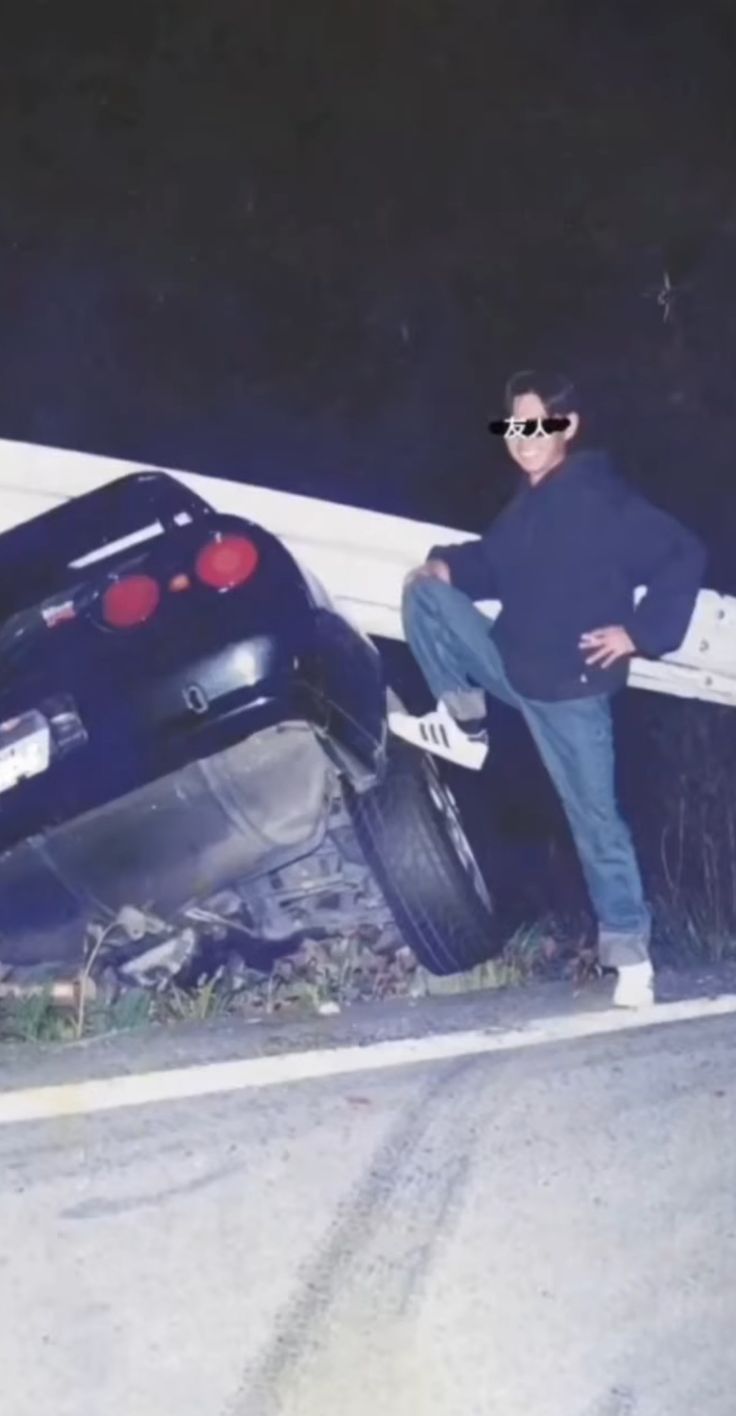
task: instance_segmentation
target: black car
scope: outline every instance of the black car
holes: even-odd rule
[[[426,967],[438,974],[464,969],[497,951],[492,904],[451,793],[430,757],[405,746],[387,732],[388,689],[379,648],[335,610],[325,590],[262,525],[219,513],[171,475],[141,470],[55,508],[0,535],[0,965],[71,964],[83,957],[93,926],[119,971],[142,984],[185,975],[226,946],[260,959],[295,948],[304,938],[387,917]]]

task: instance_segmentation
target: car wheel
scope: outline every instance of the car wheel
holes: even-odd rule
[[[464,971],[498,954],[503,946],[495,923],[493,902],[464,829],[454,797],[440,776],[434,760],[390,736],[386,769],[381,783],[361,796],[347,788],[347,801],[357,839],[391,909],[403,938],[426,968],[434,974],[443,975]]]

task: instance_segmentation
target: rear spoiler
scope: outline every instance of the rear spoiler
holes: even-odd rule
[[[212,515],[212,509],[203,498],[169,474],[161,471],[140,471],[126,474],[79,496],[66,500],[0,533],[0,615],[4,618],[20,608],[26,607],[57,586],[74,579],[72,567],[104,558],[105,550],[138,539],[138,534],[163,529]]]

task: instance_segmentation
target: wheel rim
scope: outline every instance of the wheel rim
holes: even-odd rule
[[[470,881],[475,893],[487,911],[491,913],[493,909],[491,898],[471,845],[463,827],[459,809],[453,794],[444,782],[440,781],[432,769],[427,769],[427,778],[430,795],[442,817],[456,853],[466,875]]]

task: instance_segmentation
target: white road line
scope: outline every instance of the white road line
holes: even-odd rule
[[[527,1049],[540,1046],[736,1014],[736,995],[725,995],[712,999],[692,999],[664,1004],[639,1012],[618,1010],[554,1017],[505,1030],[475,1030],[341,1047],[248,1058],[152,1072],[0,1092],[0,1125],[46,1120],[311,1080],[478,1055]]]

